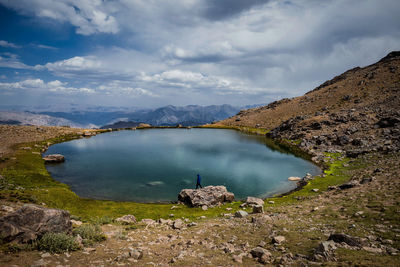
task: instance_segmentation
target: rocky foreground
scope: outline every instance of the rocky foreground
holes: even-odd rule
[[[136,220],[134,212],[100,226],[106,237],[105,241],[89,244],[82,241],[82,250],[52,254],[45,252],[24,250],[17,253],[3,252],[0,256],[0,265],[35,266],[240,266],[274,265],[283,266],[306,266],[317,265],[340,266],[400,266],[400,116],[398,112],[400,83],[400,53],[393,52],[376,64],[351,70],[325,83],[304,96],[280,101],[261,108],[244,111],[230,119],[219,123],[215,126],[255,127],[270,130],[268,136],[285,146],[289,145],[312,156],[314,161],[331,166],[321,177],[308,177],[303,189],[285,197],[260,200],[250,198],[238,209],[233,202],[222,206],[224,210],[217,218],[198,217],[193,219],[174,217],[183,204],[172,206],[169,218]],[[2,215],[8,216],[18,211],[22,203],[2,199]],[[212,209],[213,204],[207,205],[199,201],[188,203],[198,209]],[[186,196],[191,196],[191,202],[197,195],[192,190],[182,195],[182,201],[187,203]],[[76,226],[82,224],[79,220],[69,220]],[[222,194],[227,201],[231,196]],[[25,131],[20,128],[12,128],[16,131]]]

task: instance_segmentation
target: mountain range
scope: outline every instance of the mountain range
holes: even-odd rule
[[[154,109],[114,108],[93,107],[80,110],[77,106],[71,109],[63,108],[62,111],[54,111],[53,108],[47,107],[51,110],[46,110],[46,107],[36,108],[32,108],[32,110],[23,110],[23,107],[14,107],[13,110],[0,111],[0,124],[27,125],[64,126],[87,128],[120,128],[133,127],[141,123],[145,123],[157,126],[173,126],[179,124],[186,126],[200,125],[226,119],[236,114],[242,109],[248,108],[251,106],[237,107],[225,104],[226,105],[212,105],[208,106],[190,105],[181,107],[170,105]]]

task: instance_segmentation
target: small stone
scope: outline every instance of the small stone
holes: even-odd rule
[[[243,263],[242,258],[244,257],[240,255],[233,255],[233,260],[234,262]]]
[[[43,156],[43,160],[46,162],[44,163],[60,163],[65,161],[65,157],[63,155],[59,154],[50,154],[52,155],[48,155],[44,157]]]
[[[115,221],[118,222],[125,224],[133,224],[137,222],[135,216],[133,215],[128,214],[116,219]]]
[[[374,253],[378,254],[383,252],[381,248],[366,247],[362,247],[362,249],[368,252]]]
[[[46,261],[45,263],[44,259],[41,259],[36,261],[30,266],[33,267],[39,267],[44,266],[46,265]]]
[[[72,219],[70,220],[73,226],[81,226],[83,223],[80,221],[74,220]]]
[[[43,258],[46,258],[51,257],[51,254],[47,252],[48,253],[44,253],[40,256]]]
[[[269,204],[274,204],[276,202],[272,201],[268,201]]]
[[[262,213],[264,212],[263,205],[254,205],[253,208],[253,213]]]
[[[209,210],[207,209],[209,208],[205,205],[204,205],[201,207],[203,211]]]
[[[197,226],[197,223],[193,222],[190,223],[186,226],[190,227]]]
[[[246,199],[245,203],[247,203],[247,205],[264,205],[264,201],[262,199],[254,197],[248,196]]]
[[[280,244],[284,242],[286,240],[284,236],[276,236],[272,238],[272,243],[276,244]]]
[[[315,207],[310,211],[314,212],[319,210],[319,207]]]
[[[175,229],[179,230],[183,228],[184,226],[183,221],[180,219],[178,219],[174,221],[173,225],[173,229]]]
[[[266,244],[266,242],[264,241],[260,241],[258,245],[260,247],[264,247]]]
[[[89,248],[84,248],[84,252],[88,252],[88,253],[96,251],[96,248],[92,248],[88,247]]]
[[[302,179],[299,177],[289,177],[288,180],[291,181],[299,181]]]
[[[255,247],[257,248],[254,248],[250,251],[251,255],[255,258],[257,258],[260,263],[268,263],[272,255],[271,254],[268,250],[265,249],[260,247]]]
[[[129,254],[131,255],[129,256],[136,260],[138,260],[142,258],[143,256],[143,252],[141,250],[133,249],[131,250],[130,250]]]
[[[353,215],[357,217],[358,217],[364,214],[364,212],[362,211],[358,211]]]
[[[1,205],[1,210],[7,212],[14,212],[14,208],[10,207],[11,206]]]
[[[156,223],[155,220],[151,219],[142,219],[141,222],[147,225],[151,225]]]
[[[248,214],[246,211],[240,210],[235,213],[235,217],[239,218],[243,218],[249,215]]]
[[[233,209],[231,208],[226,208],[227,211],[231,211]]]
[[[200,216],[200,219],[206,219],[206,216]]]
[[[319,190],[320,189],[315,189],[317,188],[311,190],[314,192],[318,192]]]
[[[334,233],[329,236],[328,240],[332,240],[337,243],[341,243],[343,242],[350,246],[360,246],[361,244],[359,238],[357,238],[341,233]]]
[[[157,221],[161,224],[172,225],[173,221],[169,219],[163,219],[161,218]]]
[[[325,241],[320,243],[316,250],[316,253],[320,254],[324,254],[329,253],[337,248],[334,241]]]
[[[83,244],[83,240],[82,237],[78,234],[75,238],[75,242],[81,246],[82,248]]]

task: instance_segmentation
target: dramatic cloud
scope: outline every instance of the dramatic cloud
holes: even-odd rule
[[[330,0],[326,1],[306,0],[287,1],[273,0],[172,0],[168,1],[126,0],[105,1],[97,0],[16,0],[12,1],[0,0],[0,3],[22,15],[42,23],[43,31],[50,27],[53,33],[58,31],[54,25],[69,25],[72,36],[60,31],[59,39],[67,38],[65,43],[54,38],[45,38],[29,41],[35,44],[49,44],[49,46],[36,46],[49,53],[42,56],[37,62],[28,56],[0,53],[0,68],[25,70],[25,74],[15,75],[7,73],[7,79],[23,80],[39,77],[46,80],[63,80],[69,84],[61,84],[59,88],[91,88],[94,103],[98,96],[113,96],[120,101],[129,100],[128,105],[205,104],[220,104],[227,103],[237,105],[267,103],[282,97],[291,97],[303,94],[328,79],[358,65],[363,66],[375,62],[391,51],[400,49],[400,1],[394,0],[377,1],[369,0]],[[1,48],[14,48],[9,41],[0,41]]]
[[[17,1],[0,0],[0,3],[17,11],[24,15],[31,15],[46,19],[52,19],[61,22],[68,22],[77,27],[77,33],[84,35],[89,35],[95,33],[117,33],[119,30],[117,22],[115,18],[112,14],[112,6],[108,1],[94,0],[68,0],[64,1],[48,0],[15,0]]]
[[[0,83],[0,91],[16,92],[16,90],[33,91],[57,92],[69,94],[74,93],[80,93],[89,94],[94,93],[94,89],[84,88],[76,88],[67,86],[67,83],[63,83],[58,80],[51,81],[47,83],[40,79],[28,79],[23,81],[11,83]]]

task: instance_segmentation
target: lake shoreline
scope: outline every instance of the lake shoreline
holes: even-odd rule
[[[245,199],[247,196],[251,196],[262,197],[263,199],[276,196],[279,195],[285,195],[289,192],[295,191],[300,189],[297,182],[295,187],[293,186],[293,182],[287,182],[287,176],[280,178],[281,179],[283,178],[282,182],[284,182],[285,186],[283,187],[288,187],[288,189],[284,188],[280,189],[272,189],[267,195],[267,192],[261,192],[257,194],[248,193],[244,194],[240,197],[239,198],[240,194],[238,195],[236,190],[233,188],[229,189],[233,192],[237,195],[237,201],[241,201]],[[112,200],[120,202],[128,201],[132,201],[132,200],[126,199],[121,199],[110,197],[109,198],[100,196],[101,192],[96,190],[93,192],[97,192],[94,194],[96,195],[90,194],[89,190],[88,193],[83,193],[82,189],[78,189],[80,190],[72,190],[77,193],[84,198],[89,198],[97,200]],[[63,182],[64,181],[62,177],[62,175],[66,175],[61,173],[57,176],[56,173],[60,171],[57,171],[57,169],[61,169],[63,173],[65,171],[64,166],[66,166],[64,162],[63,165],[47,165],[47,167],[46,167],[53,177],[55,174],[58,178],[55,180]],[[262,145],[267,145],[269,149],[276,150],[282,153],[283,153],[281,157],[287,157],[283,155],[285,154],[292,155],[290,151],[287,149],[280,147],[279,147],[275,143],[275,147],[271,147],[270,144],[271,143],[267,143],[263,142],[266,141],[266,137],[260,139]],[[170,200],[153,201],[139,200],[133,200],[134,201],[132,202],[143,203],[149,203],[153,204],[160,203],[166,204],[171,203],[176,203],[175,196],[175,194],[174,194],[170,196]],[[154,129],[158,130],[160,129],[164,130],[171,129],[178,129],[179,131],[175,133],[179,133],[179,132],[181,128],[173,127],[147,127],[144,129],[149,130]],[[321,174],[322,169],[321,171],[320,166],[319,166],[313,163],[314,168],[318,168],[314,170],[313,174],[317,175]],[[58,147],[47,153],[53,154],[54,153],[62,153],[62,148],[60,151],[60,147]],[[210,181],[214,179],[208,175],[208,179],[211,179],[207,185],[217,185],[221,184],[222,185],[222,183],[221,183]],[[96,141],[102,143],[106,142],[110,143],[109,139],[113,139],[114,137],[105,137],[101,139],[102,141]],[[192,131],[197,131],[201,129],[210,130],[210,128],[208,127],[194,127],[196,128]],[[184,187],[179,187],[176,191],[176,195],[178,195],[179,191],[186,188],[190,188],[193,186],[186,187],[182,186]],[[134,129],[119,129],[112,131],[113,132],[126,130],[128,131]],[[67,182],[67,184],[71,184],[72,186],[74,183],[72,179],[70,178],[67,179],[71,182]],[[243,134],[251,134],[250,132],[240,131],[242,135]],[[199,134],[204,135],[200,132],[195,133],[197,134],[193,133],[189,136],[197,135]],[[257,142],[251,138],[251,143],[255,142],[254,143],[254,145],[259,142]],[[161,190],[154,186],[153,189],[149,188],[151,190]],[[228,136],[224,137],[224,141],[228,138],[232,134],[228,134]],[[129,136],[127,134],[123,134],[123,135],[125,139]],[[294,155],[303,159],[305,158],[300,156],[303,156],[301,155]],[[172,135],[175,136],[175,134],[170,132],[168,135]],[[152,132],[150,136],[155,134],[158,132]],[[101,133],[106,132],[110,132],[110,131],[102,131]],[[73,147],[78,146],[77,142]],[[72,147],[66,150],[71,151]],[[297,162],[297,159],[293,158],[294,161]],[[76,167],[74,167],[74,172],[76,172]],[[311,172],[311,170],[307,171],[303,173],[310,172]],[[222,130],[218,128],[217,128],[214,130]],[[136,153],[143,154],[140,152],[134,152]],[[68,168],[72,168],[72,165],[67,165],[71,167]],[[79,165],[84,163],[81,163],[79,160]],[[67,176],[67,177],[71,177],[71,175],[67,175]],[[227,186],[230,188],[229,186],[224,183],[223,184]],[[76,189],[77,185],[74,185],[75,189]],[[114,148],[115,145],[110,145]],[[240,157],[245,157],[245,154]],[[214,133],[207,133],[208,135]],[[91,146],[89,142],[87,145]],[[98,161],[95,158],[94,161]],[[296,175],[300,176],[300,173]],[[269,185],[272,182],[268,182]],[[145,130],[143,129],[137,129],[140,130]],[[85,158],[89,157],[90,156],[86,156]],[[135,160],[128,157],[131,159],[129,160]],[[157,140],[161,138],[156,138]],[[305,176],[303,174],[301,177]],[[236,129],[231,129],[234,130],[238,130]],[[75,141],[78,142],[82,142],[80,141]],[[262,151],[264,150],[261,147]],[[107,151],[110,151],[108,148]],[[180,134],[184,134],[183,132]],[[220,135],[222,134],[218,134],[218,136]],[[227,134],[223,134],[224,136]],[[268,152],[266,151],[266,153],[270,153]],[[198,160],[196,157],[196,161]],[[228,175],[228,177],[230,176],[232,175]],[[109,155],[109,152],[108,153],[107,155]],[[197,138],[194,139],[197,140]],[[70,164],[72,164],[71,161]],[[193,137],[188,137],[191,138]],[[191,165],[193,164],[188,164]],[[167,189],[162,189],[165,190]]]

